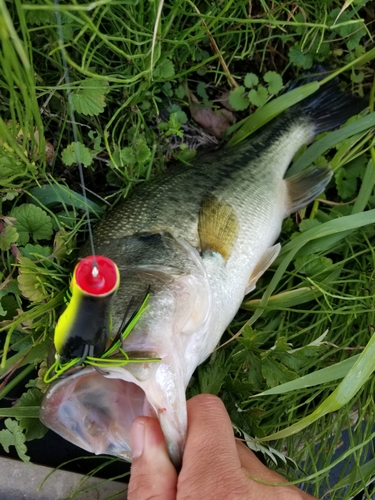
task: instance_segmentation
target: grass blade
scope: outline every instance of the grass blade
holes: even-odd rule
[[[288,177],[301,171],[310,165],[320,156],[326,151],[345,139],[364,131],[369,130],[375,126],[375,111],[336,131],[330,133],[312,144],[297,160],[289,169],[287,173]]]
[[[257,110],[249,116],[241,127],[229,141],[228,146],[230,147],[240,142],[277,116],[282,112],[306,98],[318,90],[320,86],[318,82],[312,82],[292,90],[273,100]]]
[[[353,366],[360,355],[359,354],[351,357],[345,360],[328,367],[321,369],[292,381],[280,385],[258,394],[252,396],[252,398],[256,397],[287,393],[287,392],[299,390],[314,386],[319,385],[343,378]]]
[[[350,402],[350,401],[367,381],[374,371],[375,347],[375,334],[373,334],[369,342],[364,350],[359,356],[350,370],[343,380],[328,398],[311,414],[303,418],[298,422],[285,429],[260,439],[258,441],[265,441],[285,438],[301,431],[326,414],[338,410]]]

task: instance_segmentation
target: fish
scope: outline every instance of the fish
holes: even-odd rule
[[[288,167],[297,151],[304,145],[311,143],[319,133],[336,128],[365,107],[362,100],[340,91],[336,81],[331,81],[307,99],[287,110],[240,144],[198,156],[190,166],[179,165],[135,188],[127,198],[109,213],[94,231],[95,252],[112,260],[118,265],[120,284],[115,295],[111,300],[113,333],[121,329],[126,308],[133,314],[148,292],[148,306],[124,341],[122,347],[131,359],[140,358],[149,360],[101,369],[90,366],[79,369],[51,384],[41,404],[40,419],[45,425],[76,445],[95,454],[109,454],[131,461],[130,427],[136,416],[148,416],[159,419],[171,460],[179,468],[186,438],[187,419],[185,390],[194,371],[212,352],[240,307],[245,295],[253,291],[258,280],[280,253],[280,245],[277,241],[284,218],[306,206],[324,191],[332,176],[330,167],[311,167],[293,176],[286,176]],[[81,258],[90,255],[90,248],[87,244],[81,251]]]

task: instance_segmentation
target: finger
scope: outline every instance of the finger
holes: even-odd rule
[[[194,499],[223,498],[220,496],[214,496],[216,491],[228,493],[240,487],[238,477],[243,475],[235,443],[231,422],[224,406],[220,399],[214,396],[206,394],[197,396],[188,401],[187,405],[188,413],[188,427],[186,444],[183,457],[182,469],[179,475],[178,486],[178,498],[185,498]]]
[[[264,496],[261,498],[270,499],[277,498],[281,499],[284,498],[300,500],[314,500],[315,497],[313,497],[292,485],[281,486],[267,485],[258,481],[254,481],[252,478],[260,479],[266,482],[278,484],[283,483],[288,481],[276,472],[266,467],[244,443],[236,441],[236,444],[239,458],[242,466],[250,483],[254,483],[251,487],[254,492],[257,491]]]
[[[128,488],[128,500],[145,500],[149,499],[158,500],[176,500],[177,473],[169,458],[163,434],[158,420],[146,417],[138,417],[132,424],[130,433],[133,457],[130,480]]]
[[[239,441],[236,441],[237,450],[238,454],[242,467],[248,471],[252,476],[258,478],[268,481],[278,483],[283,482],[287,482],[285,478],[284,478],[274,471],[267,468],[245,444]]]

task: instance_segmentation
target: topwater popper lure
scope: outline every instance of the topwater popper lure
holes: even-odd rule
[[[115,263],[110,259],[103,256],[91,256],[83,259],[78,263],[74,271],[70,286],[71,290],[71,297],[67,307],[60,317],[55,329],[54,341],[56,352],[56,361],[49,368],[44,376],[44,381],[48,384],[63,375],[67,375],[71,368],[88,365],[94,366],[98,371],[109,367],[122,366],[130,361],[134,363],[147,362],[157,362],[161,359],[130,358],[123,349],[123,343],[140,318],[147,309],[150,289],[148,289],[142,302],[127,319],[134,300],[131,300],[125,312],[123,320],[119,330],[109,347],[107,345],[112,331],[111,312],[111,302],[120,284],[120,273]]]
[[[54,342],[56,350],[56,358],[59,363],[66,363],[76,358],[83,362],[88,356],[100,358],[105,351],[111,331],[111,302],[119,286],[120,280],[120,273],[115,263],[110,259],[103,256],[90,256],[81,260],[75,268],[71,282],[71,298],[67,307],[60,317],[55,329]]]
[[[95,255],[95,251],[81,159],[77,148],[76,157],[86,210],[88,229],[92,255],[81,260],[75,268],[70,286],[71,292],[71,297],[66,309],[60,317],[55,329],[54,342],[56,353],[56,360],[48,369],[44,376],[44,381],[48,383],[65,374],[73,367],[90,365],[100,369],[107,366],[121,366],[129,362],[159,361],[159,357],[150,360],[140,359],[131,359],[123,349],[123,343],[141,316],[148,309],[149,287],[142,302],[127,320],[127,316],[130,311],[131,302],[126,310],[120,329],[109,347],[107,345],[111,335],[112,324],[111,317],[111,303],[120,283],[120,273],[115,263],[107,257]],[[64,37],[59,6],[59,0],[54,0],[58,34],[67,91],[68,107],[72,125],[74,140],[78,143],[78,136],[72,100],[68,66],[64,44]]]

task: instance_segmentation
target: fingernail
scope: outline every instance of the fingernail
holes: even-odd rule
[[[143,422],[135,420],[132,424],[130,431],[130,439],[132,451],[132,458],[134,459],[140,457],[143,453],[145,437],[145,426]]]

